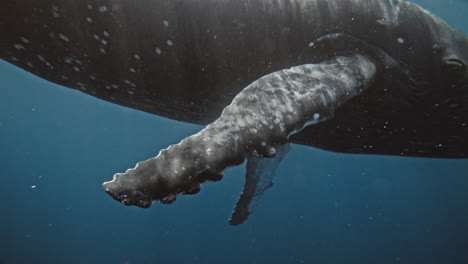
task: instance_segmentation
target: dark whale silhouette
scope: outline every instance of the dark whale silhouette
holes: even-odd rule
[[[157,157],[138,164],[136,168],[115,176],[113,181],[103,184],[109,194],[125,204],[149,207],[152,201],[172,202],[179,193],[197,193],[201,182],[220,179],[223,170],[249,158],[246,186],[231,223],[240,224],[252,210],[252,201],[271,185],[272,175],[263,164],[280,159],[287,151],[286,143],[291,142],[343,153],[372,154],[444,158],[468,158],[468,38],[441,20],[414,4],[397,0],[170,0],[90,0],[84,1],[62,0],[48,1],[5,0],[0,11],[0,58],[52,82],[76,89],[107,101],[174,119],[201,124],[211,124],[201,132],[161,152]]]

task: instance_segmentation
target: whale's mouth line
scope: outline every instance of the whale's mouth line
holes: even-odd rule
[[[322,45],[327,45],[326,41],[330,42],[335,41],[345,43],[348,45],[352,43],[350,48],[349,46],[345,48],[336,50],[328,56],[336,56],[341,54],[339,53],[350,53],[348,52],[357,53],[362,52],[370,57],[378,66],[381,70],[387,67],[391,67],[399,70],[405,74],[414,86],[418,86],[418,80],[410,73],[406,67],[405,67],[386,50],[373,43],[343,32],[332,32],[317,36],[314,40],[314,46],[308,46],[311,47]],[[299,59],[302,55],[302,52],[299,56]]]

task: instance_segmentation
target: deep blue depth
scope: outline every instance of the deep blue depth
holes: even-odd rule
[[[245,224],[233,228],[227,221],[242,189],[245,170],[244,166],[227,169],[221,182],[204,184],[200,193],[193,196],[182,196],[172,205],[155,204],[149,209],[126,207],[111,199],[101,188],[102,182],[112,179],[113,174],[134,166],[136,162],[155,156],[160,150],[200,130],[200,126],[170,120],[108,103],[73,90],[52,84],[0,60],[0,202],[0,264],[21,263],[242,263],[390,263],[429,264],[433,263],[468,264],[468,160],[431,159],[339,154],[293,144],[291,151],[279,167],[273,187],[264,194],[256,211]],[[468,2],[464,0],[418,0],[419,4],[440,16],[450,24],[468,34]]]

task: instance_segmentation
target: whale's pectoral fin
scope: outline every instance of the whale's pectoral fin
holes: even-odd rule
[[[273,185],[273,180],[277,168],[282,159],[286,156],[290,149],[289,143],[276,147],[276,152],[273,157],[269,157],[253,156],[249,157],[247,163],[246,180],[243,191],[233,212],[231,219],[229,220],[231,225],[238,225],[243,223],[258,205],[261,196],[267,189]]]
[[[287,144],[290,135],[310,124],[324,121],[332,118],[338,107],[359,94],[371,84],[377,69],[372,59],[362,55],[357,54],[348,57],[338,57],[316,64],[300,65],[268,74],[258,79],[242,90],[224,110],[220,117],[201,131],[160,152],[158,156],[138,163],[135,168],[114,175],[114,180],[102,184],[106,191],[115,199],[126,205],[134,205],[147,208],[156,200],[166,204],[174,202],[178,194],[196,194],[203,182],[220,180],[223,171],[228,167],[240,164],[249,157],[246,186],[231,220],[231,224],[240,224],[252,211],[261,194],[270,186],[273,176],[272,172],[287,151]],[[274,149],[280,146],[276,157],[271,159],[249,158],[252,151],[264,156],[274,156]]]

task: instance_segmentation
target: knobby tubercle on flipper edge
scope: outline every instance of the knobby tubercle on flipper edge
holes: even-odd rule
[[[286,143],[290,134],[300,130],[306,125],[326,120],[332,117],[336,108],[368,87],[376,72],[376,65],[369,59],[361,54],[347,57],[337,57],[318,64],[306,64],[268,74],[255,81],[241,91],[223,111],[220,117],[196,134],[186,138],[179,143],[162,150],[156,157],[137,163],[136,167],[125,172],[115,174],[113,180],[102,185],[110,196],[126,205],[134,205],[145,208],[150,207],[152,202],[172,203],[178,194],[194,194],[200,190],[200,184],[207,181],[216,181],[222,179],[222,172],[228,167],[241,164],[247,156],[253,153],[263,156],[274,156],[276,146]]]

